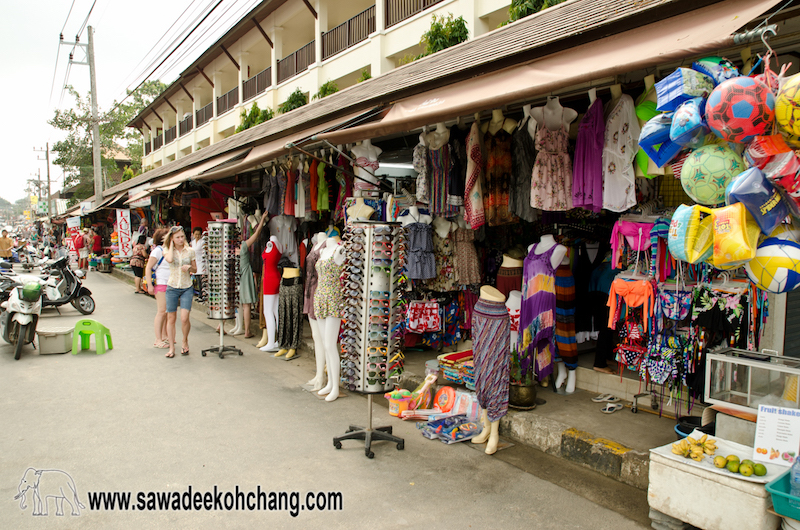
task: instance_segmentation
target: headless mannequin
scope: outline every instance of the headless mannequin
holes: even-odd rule
[[[564,262],[567,256],[567,248],[557,243],[552,234],[546,234],[541,237],[539,244],[535,247],[535,254],[540,255],[548,251],[555,246],[556,247],[551,256],[551,266],[555,269]],[[569,394],[574,393],[576,381],[576,374],[574,370],[568,370],[563,362],[557,362],[557,369],[558,373],[555,383],[556,388],[560,388],[564,381],[567,380],[566,392]],[[533,246],[532,245],[528,247],[529,253]]]
[[[525,265],[523,260],[516,259],[506,254],[503,254],[503,260],[501,264],[501,268],[521,268]]]
[[[472,439],[472,443],[478,444],[483,443],[487,443],[485,454],[494,454],[497,450],[497,446],[499,442],[499,427],[500,419],[491,423],[488,419],[488,413],[484,409],[481,414],[481,421],[483,424],[483,430],[478,436]],[[505,297],[500,291],[493,287],[489,286],[484,286],[480,288],[480,298],[493,302],[505,302]]]
[[[417,206],[410,206],[408,215],[400,216],[397,220],[401,222],[402,226],[406,226],[410,224],[418,222],[426,224],[431,224],[434,218],[429,215],[425,215],[420,213]]]
[[[558,96],[549,96],[544,106],[531,109],[530,114],[537,124],[543,124],[549,131],[556,131],[562,127],[568,130],[571,123],[577,118],[578,114],[574,109],[566,108],[561,106]]]
[[[365,157],[371,162],[376,162],[382,151],[380,148],[372,145],[370,140],[368,139],[363,141],[360,145],[353,147],[351,151],[355,158]],[[354,167],[354,173],[358,176],[372,184],[376,188],[378,183],[378,179],[371,174],[375,171],[368,167],[369,171],[361,167],[357,163]]]
[[[280,357],[286,355],[285,360],[290,360],[295,357],[296,353],[296,349],[286,349],[282,348],[274,354],[274,357]],[[298,278],[301,274],[301,270],[298,268],[284,268],[282,274],[282,278]]]
[[[432,223],[434,229],[441,239],[445,239],[451,231],[455,230],[457,226],[452,223],[443,217],[435,217]]]
[[[492,135],[494,135],[502,129],[511,134],[518,124],[515,120],[505,117],[501,109],[494,109],[492,112],[492,119],[481,126],[481,130],[484,134],[488,131]]]
[[[620,84],[615,84],[610,87],[610,90],[612,98],[610,102],[606,105],[605,112],[605,117],[607,120],[609,114],[611,113],[622,95],[622,88]]]
[[[449,142],[450,132],[443,122],[441,122],[436,124],[436,129],[432,132],[424,135],[424,144],[431,149],[435,150],[439,149]]]
[[[264,352],[277,350],[279,346],[276,340],[276,335],[278,315],[278,294],[263,294],[263,311],[266,323],[267,343],[259,349]],[[281,247],[276,236],[271,236],[269,241],[266,246],[266,252],[269,253],[277,249],[278,252],[281,252]]]
[[[325,345],[323,333],[318,320],[309,316],[309,321],[313,337],[316,366],[316,375],[307,383],[312,386],[312,391],[318,391],[323,388],[325,380],[325,376],[324,372],[326,359]],[[320,232],[315,237],[316,241],[312,250],[322,249],[327,244],[328,238],[326,232]]]
[[[323,319],[317,319],[317,323],[323,337],[325,357],[328,373],[328,382],[317,394],[321,396],[326,396],[325,401],[331,402],[337,399],[339,394],[340,363],[338,345],[338,337],[342,319],[337,317],[327,317]],[[343,264],[345,259],[344,246],[338,241],[329,240],[321,252],[320,261],[332,259],[339,265]]]
[[[520,128],[524,122],[527,126],[527,130],[529,134],[535,141],[537,125],[537,122],[531,114],[531,105],[523,105],[523,114],[527,121],[523,119],[520,123]]]
[[[369,220],[375,210],[364,202],[363,197],[357,197],[354,205],[353,205],[346,210],[348,220]]]

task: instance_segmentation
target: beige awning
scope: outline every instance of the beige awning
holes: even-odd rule
[[[107,198],[97,206],[87,213],[93,213],[100,210],[105,208],[113,204],[119,200],[124,196],[127,195],[127,192],[121,192],[117,194]]]
[[[155,191],[149,190],[144,190],[134,195],[124,202],[126,205],[139,200],[147,197],[155,193]]]
[[[243,148],[212,158],[194,166],[186,169],[166,178],[157,181],[148,186],[149,190],[153,193],[175,189],[184,182],[193,178],[202,173],[222,164],[238,159],[250,152],[251,148]]]
[[[430,124],[534,98],[568,87],[695,56],[702,56],[733,45],[732,34],[777,4],[781,0],[729,0],[543,57],[532,62],[456,83],[397,101],[382,120],[348,129],[319,134],[314,138],[325,139],[336,144],[346,143],[408,131]]]

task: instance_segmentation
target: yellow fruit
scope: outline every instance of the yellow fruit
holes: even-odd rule
[[[740,466],[743,465],[747,464],[751,466],[753,466],[756,464],[751,460],[747,459],[740,461]]]
[[[700,444],[704,444],[706,441],[708,437],[708,435],[706,434],[704,434],[699,441]]]
[[[767,474],[767,470],[765,466],[762,464],[758,463],[753,466],[754,470],[754,474],[757,476],[764,476]]]
[[[730,455],[729,455],[725,458],[730,462],[737,462],[737,464],[740,460],[738,456],[732,454]]]
[[[736,473],[739,471],[739,466],[740,466],[738,461],[728,461],[727,465],[726,466],[727,470],[731,472]]]
[[[701,451],[701,453],[692,453],[690,456],[690,458],[698,462],[702,461],[704,457],[704,455]]]
[[[721,456],[716,456],[713,461],[715,466],[718,468],[722,468],[726,467],[727,463],[727,461],[725,457]]]
[[[694,445],[696,445],[698,441],[691,437],[687,437],[686,440],[689,444]]]
[[[754,472],[754,470],[753,465],[749,464],[741,464],[738,471],[741,475],[746,476],[751,476]]]

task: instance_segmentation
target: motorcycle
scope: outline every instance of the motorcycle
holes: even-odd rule
[[[73,271],[69,265],[69,257],[62,257],[52,262],[40,265],[42,272],[41,276],[21,274],[17,275],[5,275],[12,278],[17,278],[19,283],[37,282],[43,287],[42,307],[59,307],[69,303],[85,316],[94,312],[96,306],[89,289],[82,285],[81,279],[85,276],[82,270]]]
[[[23,345],[32,343],[36,334],[36,329],[41,312],[42,304],[42,295],[41,284],[34,282],[22,283],[15,281],[13,277],[3,276],[0,280],[0,310],[0,335],[7,343],[15,345],[15,360],[19,360],[21,355]]]

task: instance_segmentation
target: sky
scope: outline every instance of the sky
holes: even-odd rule
[[[61,101],[71,46],[62,46],[56,63],[59,34],[64,26],[64,40],[72,42],[94,4],[87,25],[93,26],[98,99],[101,112],[124,97],[126,88],[133,89],[152,68],[145,70],[162,49],[173,40],[177,32],[189,27],[220,0],[138,0],[131,2],[116,0],[73,0],[47,0],[3,0],[0,10],[0,49],[5,50],[0,95],[3,126],[0,130],[0,153],[3,163],[0,173],[0,197],[13,202],[26,196],[27,180],[35,177],[39,170],[44,184],[46,173],[44,154],[33,151],[60,139],[60,133],[47,124]],[[220,5],[151,79],[159,79],[168,84],[260,0],[221,0]],[[81,94],[89,94],[89,67],[72,64],[67,81]],[[61,169],[51,163],[51,192],[59,189],[64,181]],[[74,57],[76,61],[84,61],[84,52],[76,48]],[[73,105],[66,93],[61,104],[62,109]],[[80,41],[86,43],[87,30],[83,30]],[[161,43],[148,55],[161,38]]]

